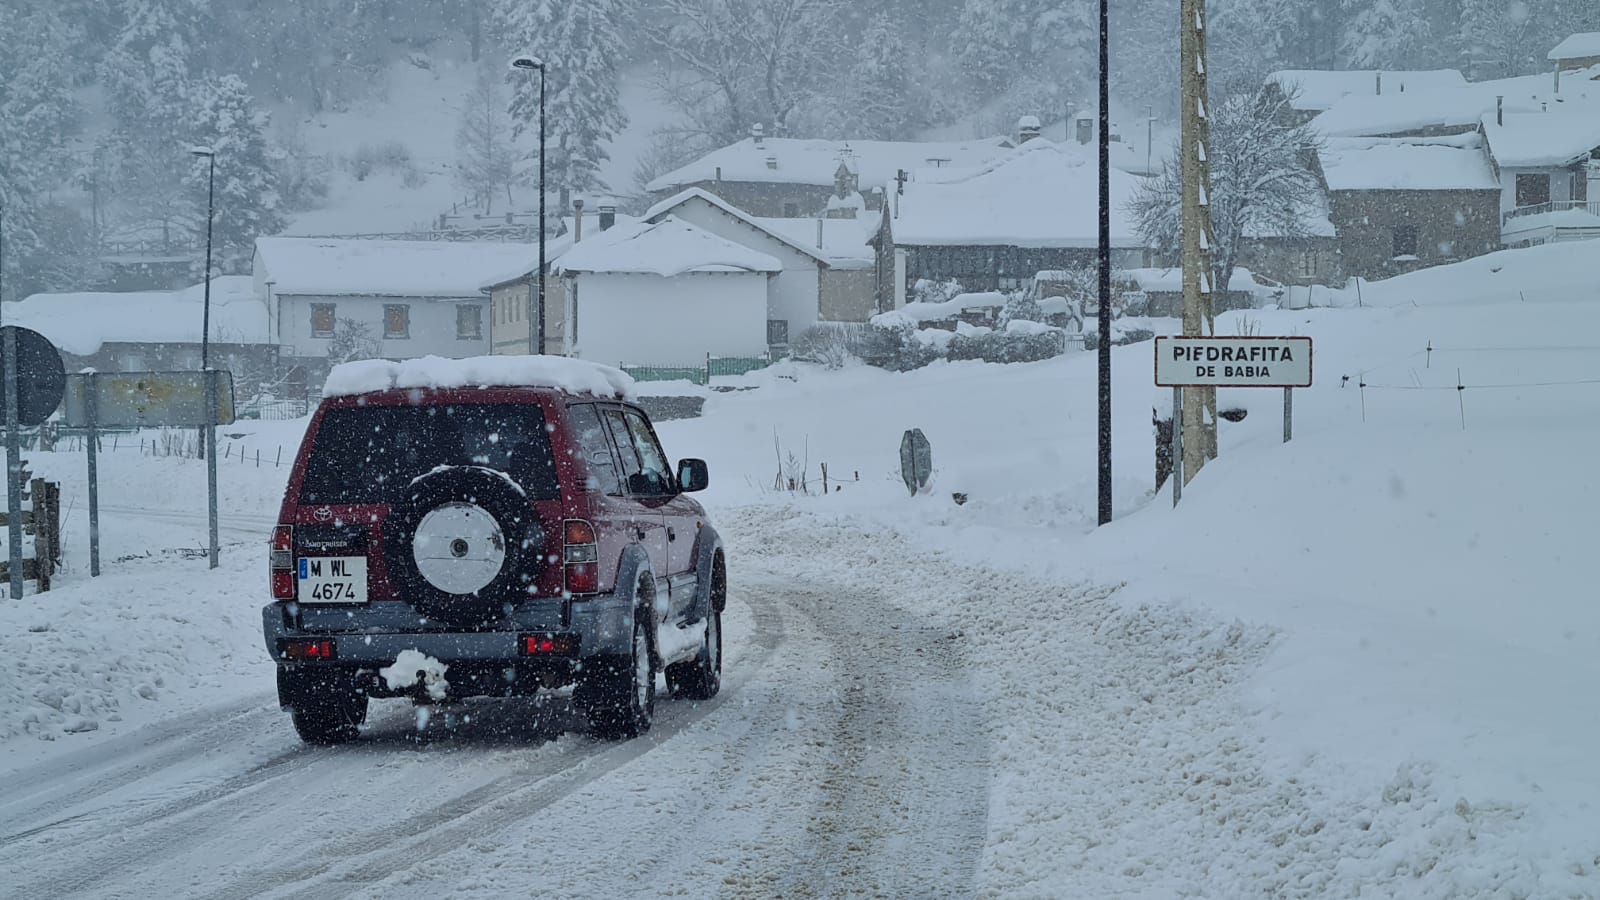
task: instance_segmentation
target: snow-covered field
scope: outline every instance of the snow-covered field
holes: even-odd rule
[[[103,455],[107,574],[86,578],[81,453],[29,454],[35,469],[64,481],[69,567],[55,592],[0,603],[0,780],[29,779],[24,797],[0,800],[0,882],[30,885],[84,853],[81,892],[241,895],[252,871],[287,893],[486,897],[545,890],[564,895],[1175,897],[1600,897],[1600,705],[1600,611],[1587,586],[1596,483],[1590,458],[1600,426],[1600,320],[1589,243],[1503,255],[1363,287],[1362,307],[1229,313],[1218,330],[1314,336],[1317,385],[1295,395],[1294,441],[1282,444],[1281,391],[1238,391],[1223,402],[1249,409],[1176,507],[1153,487],[1151,345],[1114,351],[1116,522],[1095,528],[1095,363],[1088,353],[1029,365],[940,364],[910,374],[789,367],[746,379],[758,390],[709,394],[704,417],[660,426],[668,451],[710,461],[708,508],[731,544],[730,687],[714,705],[670,712],[648,740],[610,750],[575,737],[485,741],[471,732],[408,745],[409,714],[378,716],[369,746],[302,756],[273,702],[257,619],[264,579],[260,542],[286,471],[231,458],[223,470],[225,564],[217,573],[179,552],[203,542],[202,463],[118,452]],[[93,824],[107,806],[63,766],[180,738],[191,727],[208,754],[179,773],[150,768],[114,796],[132,809],[202,791],[180,836],[207,822],[218,834],[171,846],[178,877],[160,881]],[[393,837],[284,822],[257,787],[238,813],[205,805],[271,777],[300,771],[330,799],[330,772],[361,771],[419,799],[392,810],[381,792],[328,800],[357,822],[389,817]],[[897,477],[900,435],[920,426],[933,446],[933,489],[912,498]],[[293,446],[297,422],[227,428],[247,447]],[[493,793],[477,824],[434,829],[425,817]],[[283,862],[290,833],[310,842],[306,860]],[[809,494],[773,489],[803,467]],[[564,812],[559,840],[544,816],[555,796]],[[546,800],[519,807],[520,783]],[[242,835],[287,832],[256,846]],[[659,837],[638,842],[625,820]]]

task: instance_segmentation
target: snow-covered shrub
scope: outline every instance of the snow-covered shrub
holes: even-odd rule
[[[869,364],[894,371],[907,371],[925,366],[944,356],[940,348],[920,337],[917,323],[908,317],[891,313],[877,316],[862,330],[856,355]]]
[[[1141,327],[1119,327],[1117,323],[1113,323],[1111,342],[1112,346],[1118,346],[1152,340],[1154,336],[1154,331],[1150,329]],[[1096,350],[1099,346],[1099,335],[1097,329],[1091,329],[1084,332],[1084,346],[1086,350]]]
[[[818,363],[830,369],[839,369],[856,359],[860,358],[860,350],[869,326],[862,323],[844,323],[822,322],[804,331],[795,340],[791,349],[791,356],[798,360]]]
[[[1001,330],[974,334],[957,334],[948,344],[948,358],[952,360],[976,359],[994,363],[1009,363],[1030,362],[1053,358],[1065,352],[1065,335],[1063,330],[1020,319]]]
[[[362,181],[371,175],[384,170],[404,173],[414,168],[410,152],[406,145],[398,140],[391,140],[378,143],[364,143],[358,146],[355,152],[348,158],[348,167],[353,177],[358,181]]]
[[[941,282],[924,279],[919,279],[913,285],[908,302],[934,304],[946,302],[966,292],[958,281],[952,280]]]
[[[998,324],[1001,328],[1005,328],[1013,320],[1033,322],[1045,322],[1044,314],[1039,304],[1031,292],[1018,291],[1009,295],[1007,303],[1000,313]]]

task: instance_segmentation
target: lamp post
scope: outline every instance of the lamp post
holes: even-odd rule
[[[1099,176],[1099,264],[1098,293],[1099,297],[1098,388],[1098,523],[1103,526],[1112,520],[1112,506],[1111,325],[1110,177],[1109,154],[1109,31],[1108,0],[1099,0],[1099,131],[1098,154]]]
[[[215,416],[217,404],[217,385],[209,364],[209,330],[214,208],[215,149],[203,146],[192,148],[191,155],[208,160],[208,187],[205,276],[203,292],[202,361],[201,367],[205,384],[205,423],[201,430],[201,448],[207,462],[209,529],[208,568],[216,569],[219,564],[218,524],[215,447]]]
[[[546,235],[546,65],[540,58],[529,55],[522,55],[512,59],[511,68],[524,71],[537,71],[539,75],[539,145],[538,182],[539,202],[538,235],[539,256],[537,279],[537,309],[536,332],[534,326],[534,316],[530,313],[530,355],[544,354],[546,338],[546,284],[547,278]]]

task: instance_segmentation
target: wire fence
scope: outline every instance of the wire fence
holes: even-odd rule
[[[1452,346],[1429,343],[1424,348],[1388,363],[1360,370],[1355,376],[1343,375],[1340,386],[1359,389],[1362,421],[1368,421],[1367,391],[1403,395],[1455,394],[1462,428],[1467,428],[1467,394],[1475,392],[1531,391],[1555,389],[1578,389],[1600,385],[1600,378],[1589,375],[1599,367],[1592,354],[1600,355],[1600,345]],[[1444,362],[1455,354],[1476,357],[1472,362],[1460,365]],[[1578,356],[1563,365],[1556,361],[1562,356]],[[1600,392],[1594,392],[1591,398],[1600,404]]]
[[[714,377],[736,377],[761,370],[771,365],[771,356],[753,357],[716,357],[708,354],[703,365],[670,365],[623,363],[618,367],[637,381],[646,382],[684,380],[699,385],[709,385]]]

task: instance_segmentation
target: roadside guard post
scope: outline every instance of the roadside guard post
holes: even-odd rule
[[[1158,387],[1172,387],[1174,392],[1173,460],[1174,506],[1180,500],[1183,476],[1181,458],[1181,428],[1182,390],[1187,387],[1281,387],[1284,391],[1284,443],[1292,438],[1292,389],[1311,387],[1313,380],[1312,354],[1313,344],[1311,337],[1216,336],[1204,337],[1161,336],[1155,339],[1155,382]]]
[[[23,593],[22,526],[21,495],[23,488],[20,429],[44,423],[60,404],[65,380],[63,363],[58,350],[42,335],[32,330],[15,326],[4,326],[0,331],[0,365],[3,372],[4,383],[0,403],[6,435],[6,452],[9,577],[11,599],[19,599]]]
[[[88,463],[91,576],[99,576],[99,539],[97,441],[99,428],[227,425],[235,421],[231,372],[212,369],[205,371],[96,373],[88,371],[67,376],[65,414],[68,426],[85,428]],[[217,549],[215,469],[208,468],[208,508],[210,526],[210,557],[215,560]],[[214,446],[209,453],[208,467],[214,467]]]

